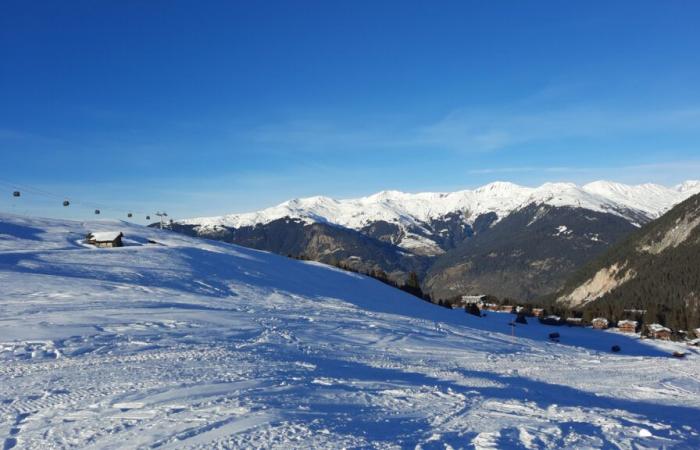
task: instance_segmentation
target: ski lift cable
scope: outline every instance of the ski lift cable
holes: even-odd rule
[[[21,184],[6,180],[0,179],[0,184],[13,189],[13,197],[15,192],[19,192],[21,197],[21,192],[62,200],[64,206],[69,206],[74,205],[83,206],[95,210],[95,214],[99,214],[103,211],[106,211],[121,215],[125,215],[131,219],[134,215],[145,216],[148,221],[152,213],[144,211],[132,209],[106,207],[101,204],[80,200],[70,196],[60,195],[49,191],[25,184]]]

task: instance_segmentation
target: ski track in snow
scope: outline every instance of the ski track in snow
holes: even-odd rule
[[[618,333],[559,327],[564,345],[544,341],[551,328],[535,323],[517,327],[514,338],[508,325],[513,315],[494,313],[478,318],[430,305],[365,277],[252,250],[116,222],[81,223],[0,215],[0,444],[3,449],[88,448],[422,448],[700,448],[700,354],[694,351],[684,360],[667,357],[679,344],[648,344]],[[88,231],[123,231],[133,245],[115,249],[93,249],[78,243]],[[612,343],[621,344],[623,355],[606,352]],[[148,238],[164,245],[147,245]]]

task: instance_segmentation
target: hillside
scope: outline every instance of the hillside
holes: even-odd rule
[[[700,407],[700,354],[693,350],[684,361],[667,356],[678,344],[652,344],[618,333],[558,327],[563,344],[546,342],[552,328],[533,322],[510,331],[511,315],[494,313],[482,319],[432,305],[367,277],[246,248],[118,222],[78,222],[0,215],[0,435],[4,449],[75,448],[447,448],[613,448],[700,447],[700,426],[695,418]],[[99,249],[82,244],[86,233],[98,231],[122,231],[125,247]],[[609,353],[611,345],[621,345],[622,353]]]
[[[700,194],[688,199],[675,207],[658,219],[650,223],[610,250],[576,274],[556,297],[557,303],[569,307],[585,309],[590,314],[605,314],[609,317],[620,318],[624,315],[623,309],[640,309],[647,310],[643,320],[648,323],[659,322],[678,330],[687,330],[700,327]]]
[[[611,245],[636,230],[635,226],[619,216],[592,211],[580,208],[556,207],[533,204],[507,216],[495,224],[486,232],[477,234],[441,257],[430,268],[425,279],[426,289],[438,298],[448,298],[465,293],[491,293],[501,298],[508,297],[517,301],[530,300],[559,290],[571,273],[603,252]]]

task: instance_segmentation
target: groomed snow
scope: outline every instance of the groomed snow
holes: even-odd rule
[[[674,343],[651,343],[617,333],[530,323],[511,330],[512,315],[495,313],[479,318],[433,306],[369,278],[313,263],[297,261],[254,250],[116,222],[83,223],[0,215],[0,435],[4,449],[87,448],[510,448],[700,448],[700,355],[694,350],[683,360],[668,355],[682,346]],[[110,249],[89,248],[80,243],[88,232],[121,230],[129,239],[125,247]],[[561,334],[561,344],[546,342],[553,329]],[[620,355],[608,352],[614,343],[622,347]]]

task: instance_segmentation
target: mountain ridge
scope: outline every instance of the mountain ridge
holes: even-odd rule
[[[460,214],[465,224],[472,225],[481,214],[495,213],[500,220],[512,212],[523,208],[532,203],[576,207],[618,215],[637,225],[660,216],[664,212],[691,195],[700,191],[700,181],[689,180],[672,188],[656,184],[630,185],[600,180],[580,186],[573,183],[545,183],[535,188],[527,187],[508,182],[497,181],[472,190],[463,190],[452,192],[434,192],[408,193],[392,190],[386,190],[364,197],[339,200],[324,196],[291,199],[272,207],[253,212],[183,219],[176,222],[185,225],[194,225],[205,228],[220,226],[237,228],[267,223],[285,217],[301,219],[307,222],[325,222],[357,230],[377,221],[396,223],[404,227],[423,227],[426,222],[456,213]]]

